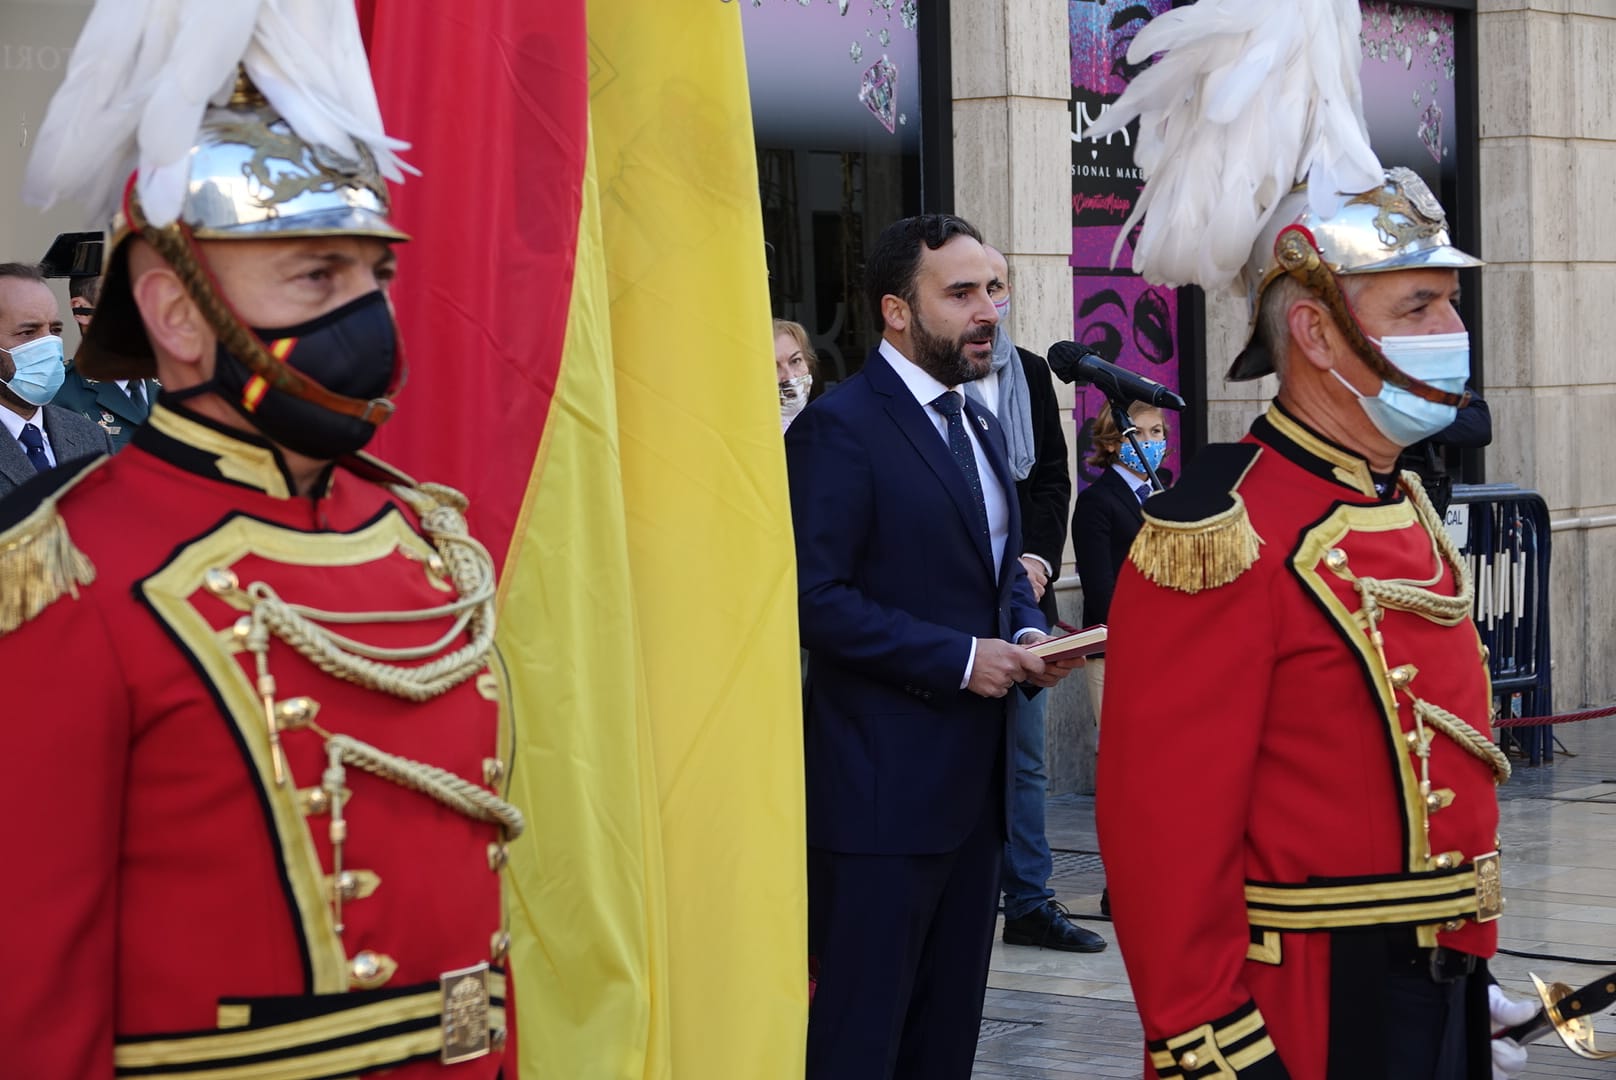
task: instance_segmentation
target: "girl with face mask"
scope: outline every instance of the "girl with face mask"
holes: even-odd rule
[[[773,320],[776,368],[781,413],[782,433],[786,430],[808,401],[817,365],[816,357],[805,328],[797,322],[777,318]]]
[[[1107,622],[1113,590],[1131,545],[1143,522],[1142,503],[1150,493],[1145,460],[1158,470],[1166,454],[1166,423],[1162,411],[1137,401],[1128,410],[1143,453],[1143,459],[1117,429],[1109,408],[1099,413],[1092,430],[1092,449],[1087,464],[1104,471],[1077,496],[1072,522],[1073,552],[1083,588],[1083,625],[1088,626]],[[1100,718],[1105,668],[1103,657],[1091,658],[1085,668],[1094,715]],[[1171,474],[1160,473],[1163,483],[1169,482]]]

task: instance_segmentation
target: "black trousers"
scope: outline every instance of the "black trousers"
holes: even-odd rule
[[[1003,796],[995,784],[972,831],[957,850],[936,855],[859,855],[809,848],[810,949],[819,962],[819,984],[809,1010],[806,1080],[967,1080],[973,1068],[998,902],[998,875],[1003,842]]]
[[[1410,931],[1342,931],[1332,935],[1331,1016],[1328,1080],[1360,1080],[1371,1076],[1388,1080],[1492,1080],[1487,991],[1489,981],[1485,961],[1476,960],[1469,974],[1460,973],[1453,963],[1440,964],[1434,973],[1427,954],[1412,948]],[[1449,953],[1449,961],[1466,959]]]

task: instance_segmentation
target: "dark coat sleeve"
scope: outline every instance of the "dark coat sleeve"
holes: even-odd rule
[[[1429,439],[1431,443],[1466,448],[1481,448],[1490,445],[1492,438],[1492,424],[1489,407],[1485,400],[1473,391],[1469,404],[1459,410],[1453,423]]]
[[[1106,492],[1096,484],[1085,489],[1077,498],[1072,521],[1072,531],[1075,560],[1083,591],[1083,624],[1092,625],[1106,621],[1111,598],[1121,569],[1113,555],[1113,532],[1127,526],[1120,523]]]
[[[1042,558],[1059,574],[1066,537],[1072,486],[1068,454],[1050,370],[1044,358],[1018,347],[1029,390],[1036,460],[1031,473],[1017,485],[1022,520],[1024,553],[1032,553]]]

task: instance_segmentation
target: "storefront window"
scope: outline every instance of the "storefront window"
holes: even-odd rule
[[[879,336],[861,288],[864,258],[879,232],[894,219],[921,211],[922,91],[921,3],[915,0],[740,0],[753,114],[773,314],[804,324],[819,356],[820,378],[816,393],[858,370]]]

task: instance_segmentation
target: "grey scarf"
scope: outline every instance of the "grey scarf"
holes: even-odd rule
[[[1011,471],[1015,481],[1026,479],[1036,462],[1034,447],[1029,392],[1024,369],[1016,349],[1002,323],[995,333],[990,374],[984,378],[997,378],[999,395],[997,417],[1006,433]],[[979,387],[975,381],[964,383],[963,392],[979,405],[986,406]]]

